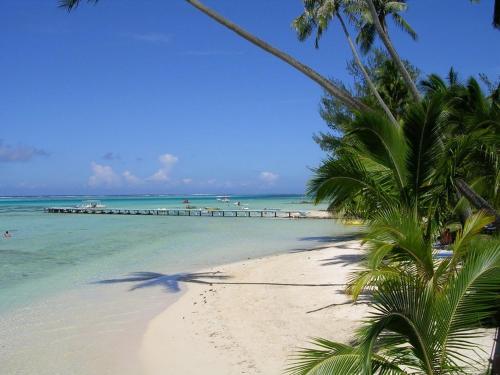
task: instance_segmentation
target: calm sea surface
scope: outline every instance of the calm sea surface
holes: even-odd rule
[[[182,208],[185,197],[175,196],[107,196],[103,197],[70,197],[0,198],[0,232],[8,230],[13,234],[11,239],[0,239],[0,312],[7,311],[73,288],[80,288],[100,280],[117,277],[140,271],[169,273],[193,271],[202,267],[297,249],[314,247],[334,236],[352,232],[353,228],[347,228],[332,220],[290,220],[286,219],[134,216],[49,214],[42,211],[45,206],[73,206],[81,203],[82,199],[100,199],[107,207],[134,208]],[[200,207],[236,208],[234,203],[238,201],[250,209],[274,208],[279,209],[306,210],[322,208],[306,203],[302,196],[234,196],[229,203],[218,202],[215,196],[189,196],[190,205]]]

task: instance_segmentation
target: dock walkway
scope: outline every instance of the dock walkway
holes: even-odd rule
[[[169,216],[186,216],[209,217],[235,217],[288,218],[308,218],[307,214],[302,211],[261,210],[231,210],[199,209],[137,209],[109,208],[88,208],[66,207],[48,207],[43,210],[48,213],[67,214],[91,214],[114,215],[146,215]]]

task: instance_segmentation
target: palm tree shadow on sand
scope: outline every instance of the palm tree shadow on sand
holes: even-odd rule
[[[224,281],[232,278],[220,272],[220,270],[215,272],[181,273],[168,275],[166,274],[151,272],[137,272],[131,273],[129,277],[101,280],[94,283],[97,284],[135,283],[137,283],[128,290],[133,291],[139,289],[158,286],[163,287],[166,292],[171,293],[176,293],[180,292],[180,283],[193,283],[211,285],[217,284],[222,285],[260,285],[283,286],[312,287],[343,286],[345,284],[318,284],[286,283],[260,282],[236,282]]]
[[[229,276],[221,274],[220,272],[208,272],[190,273],[166,274],[151,272],[134,272],[128,277],[113,279],[101,280],[96,282],[96,284],[137,283],[129,289],[131,291],[151,287],[159,286],[164,288],[166,292],[173,293],[180,292],[180,282],[190,283],[211,284],[213,283],[210,281],[219,280],[225,280],[230,278]]]
[[[353,241],[357,240],[358,241],[362,239],[364,233],[358,232],[360,233],[353,233],[341,234],[334,236],[317,236],[303,237],[299,238],[299,241],[318,244],[325,244],[327,245],[313,246],[315,247],[296,248],[289,251],[289,252],[294,253],[306,252],[319,250],[329,248],[333,246],[343,249],[349,249],[351,245],[347,245],[343,242]]]

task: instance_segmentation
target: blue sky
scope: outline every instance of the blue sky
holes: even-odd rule
[[[325,155],[312,140],[312,133],[327,130],[317,111],[322,90],[302,75],[223,28],[181,0],[101,0],[97,6],[84,5],[69,14],[57,8],[55,0],[1,0],[0,5],[0,195],[151,193],[301,193],[311,173],[308,168],[317,165]],[[391,36],[401,55],[410,60],[425,73],[445,74],[452,64],[462,77],[483,72],[495,79],[500,73],[500,32],[491,28],[492,0],[482,0],[478,6],[466,0],[410,0],[406,17],[419,34],[419,42],[414,42],[393,27]],[[205,0],[207,4],[254,33],[312,66],[326,76],[349,81],[344,67],[350,55],[337,24],[329,30],[317,51],[312,42],[298,43],[289,24],[301,9],[301,0]]]

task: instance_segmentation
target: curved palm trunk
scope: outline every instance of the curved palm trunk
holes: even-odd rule
[[[398,54],[391,42],[388,35],[384,30],[380,22],[373,0],[366,0],[373,20],[374,25],[382,41],[387,49],[393,60],[396,64],[413,97],[416,101],[420,101],[420,94],[416,86]]]
[[[465,210],[459,210],[459,215],[461,224],[464,225],[464,224],[468,218],[472,215],[472,210],[469,204],[463,209]],[[459,201],[461,200],[463,196],[461,192],[457,189],[456,192],[458,200]]]
[[[336,14],[340,22],[345,35],[352,52],[355,61],[362,73],[370,89],[380,105],[390,120],[395,126],[399,126],[399,124],[393,115],[391,111],[382,98],[365,68],[360,58],[355,45],[353,42],[344,22],[343,19],[339,13]]]
[[[500,228],[500,214],[483,198],[479,195],[463,180],[459,178],[455,179],[455,184],[460,193],[475,207],[478,209],[481,209],[485,211],[489,214],[495,217],[495,225],[497,232]]]
[[[293,67],[317,83],[333,96],[339,100],[352,110],[361,111],[371,111],[369,107],[357,99],[351,96],[348,92],[332,83],[326,78],[308,66],[300,62],[291,56],[274,47],[221,16],[221,15],[204,5],[197,0],[185,0],[190,4],[225,27],[262,49],[275,56]]]
[[[495,0],[494,9],[493,22],[493,26],[498,29],[500,29],[500,0]]]

